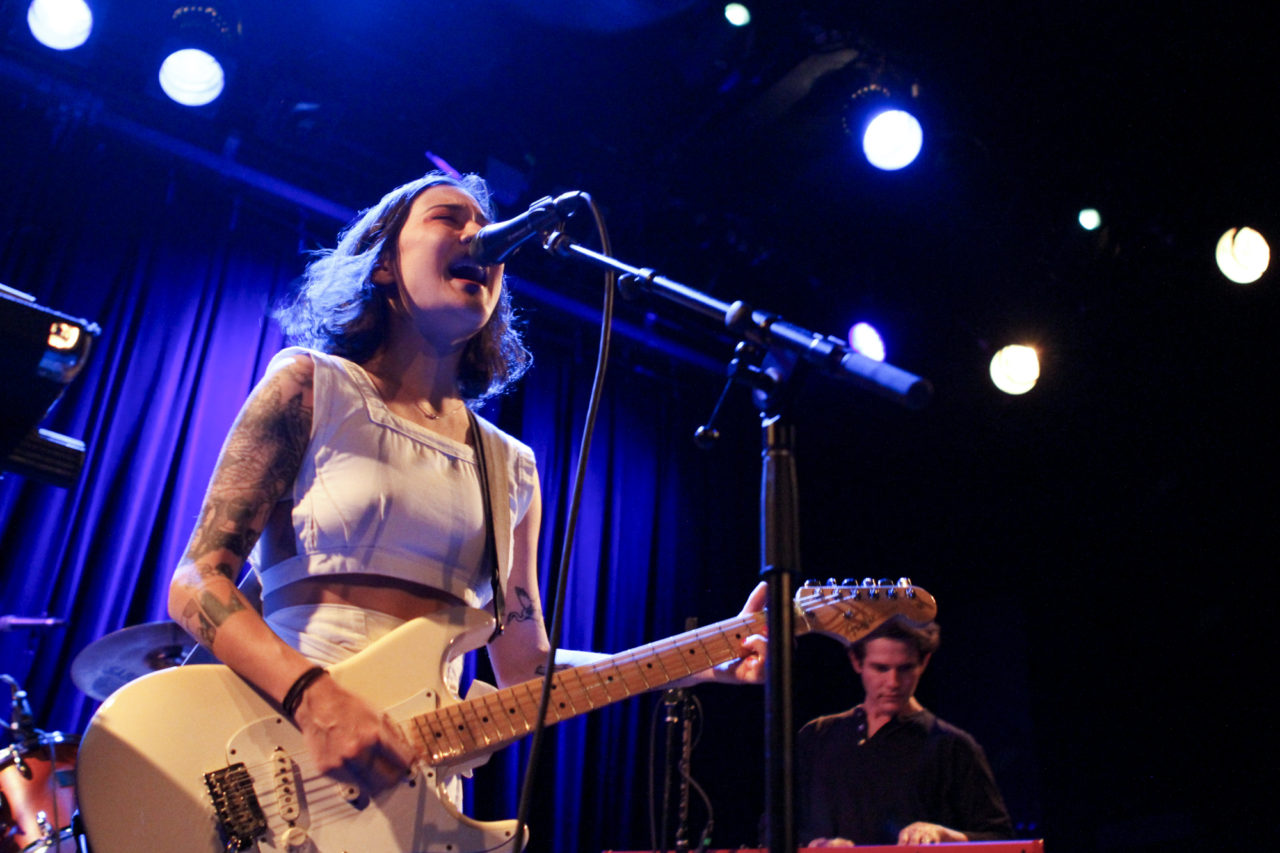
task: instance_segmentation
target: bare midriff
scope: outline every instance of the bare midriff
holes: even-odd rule
[[[267,615],[283,607],[306,605],[333,604],[346,605],[379,612],[404,620],[420,617],[453,606],[463,605],[462,601],[449,593],[415,583],[374,575],[345,575],[341,581],[336,581],[331,577],[306,578],[274,591],[264,597],[264,611]]]

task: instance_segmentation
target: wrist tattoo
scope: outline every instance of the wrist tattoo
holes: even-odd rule
[[[540,676],[546,676],[546,664],[539,664],[535,669],[535,673]],[[571,668],[571,664],[557,664],[553,667],[553,671],[557,672]]]

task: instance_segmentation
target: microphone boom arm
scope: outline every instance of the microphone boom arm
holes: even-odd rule
[[[721,323],[730,331],[743,339],[763,346],[783,349],[831,376],[897,402],[913,410],[922,409],[932,396],[932,386],[929,381],[893,365],[867,358],[834,336],[824,336],[787,321],[772,313],[755,310],[742,301],[726,303],[646,268],[638,268],[575,243],[562,232],[554,232],[545,240],[544,249],[565,257],[577,257],[596,266],[604,267],[620,273],[619,286],[625,297],[641,292],[654,294]]]

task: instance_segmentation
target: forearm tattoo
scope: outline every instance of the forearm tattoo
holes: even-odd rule
[[[228,602],[221,601],[211,592],[206,590],[199,593],[189,601],[183,613],[183,622],[186,628],[193,633],[203,645],[211,648],[217,631],[231,614],[247,609],[246,606],[234,589]]]
[[[527,590],[521,587],[515,587],[514,591],[519,609],[508,612],[506,619],[507,623],[531,621],[541,618]]]

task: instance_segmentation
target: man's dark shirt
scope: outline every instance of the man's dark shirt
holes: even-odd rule
[[[925,710],[888,721],[868,740],[865,712],[860,708],[813,720],[800,731],[796,744],[798,842],[803,845],[816,838],[844,838],[859,844],[895,844],[902,828],[916,821],[936,823],[964,833],[972,840],[1011,839],[1013,827],[982,749],[971,736]]]

